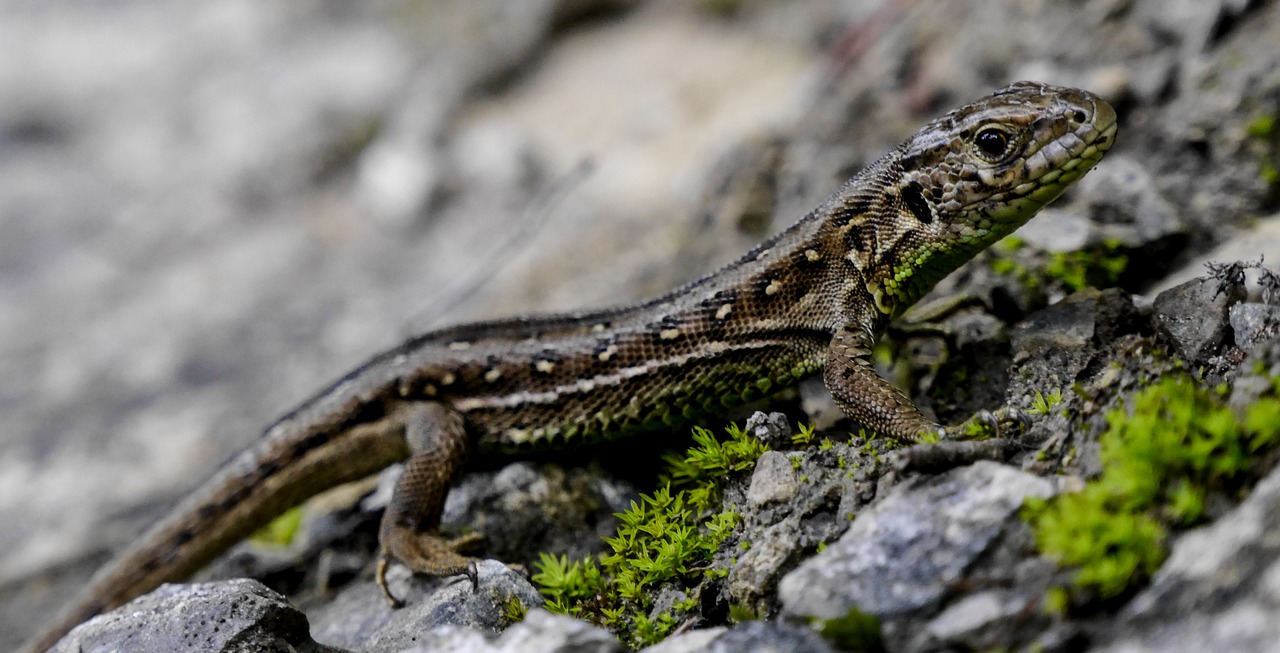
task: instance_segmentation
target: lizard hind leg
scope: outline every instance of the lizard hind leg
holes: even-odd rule
[[[379,535],[381,550],[376,576],[377,583],[389,603],[395,608],[403,603],[391,593],[386,580],[386,571],[392,561],[399,561],[415,573],[436,576],[466,575],[474,586],[477,582],[476,560],[457,552],[475,543],[481,536],[469,535],[451,541],[433,533],[439,523],[447,493],[466,461],[469,441],[462,416],[444,404],[423,401],[400,409],[397,417],[402,421],[405,437],[412,453],[405,464],[381,523]]]

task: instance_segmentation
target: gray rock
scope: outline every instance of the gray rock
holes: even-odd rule
[[[1169,557],[1148,587],[1131,601],[1112,628],[1112,639],[1095,650],[1101,653],[1178,652],[1231,651],[1235,653],[1274,652],[1280,649],[1280,579],[1280,469],[1276,470],[1256,486],[1249,499],[1212,524],[1184,534],[1175,541]]]
[[[1095,223],[1094,231],[1091,235],[1090,244],[1113,241],[1135,250],[1157,246],[1160,242],[1185,233],[1188,227],[1177,209],[1161,191],[1157,180],[1146,163],[1122,154],[1108,157],[1108,164],[1081,180],[1079,192],[1089,198],[1089,212]],[[1049,246],[1049,251],[1068,251],[1063,249]]]
[[[881,618],[935,610],[954,584],[964,578],[968,567],[985,552],[1027,496],[1049,496],[1054,492],[1051,482],[1000,464],[981,462],[937,477],[914,479],[894,489],[891,495],[860,516],[839,541],[783,578],[779,591],[785,614],[802,618],[834,618],[844,616],[852,607]]]
[[[799,490],[799,484],[792,464],[787,455],[777,451],[767,451],[758,459],[747,494],[748,501],[755,507],[760,507],[770,503],[776,503],[788,501],[796,495]]]
[[[1268,304],[1248,302],[1236,304],[1230,308],[1229,319],[1231,327],[1234,331],[1234,338],[1236,346],[1247,350],[1257,343],[1274,337],[1280,329],[1280,306]]]
[[[1085,369],[1103,347],[1121,335],[1137,331],[1140,327],[1140,316],[1129,295],[1120,289],[1099,290],[1086,288],[1030,316],[1014,328],[1011,337],[1014,364],[1023,368],[1022,374],[1050,380],[1054,385],[1066,385],[1076,380],[1077,375]],[[1045,374],[1036,373],[1035,369],[1045,369]]]
[[[387,606],[376,586],[371,583],[356,584],[341,593],[330,602],[311,611],[312,632],[319,642],[357,650],[380,653],[400,650],[412,645],[428,631],[448,624],[495,635],[508,625],[505,607],[517,599],[526,607],[541,607],[543,599],[523,575],[496,561],[486,560],[478,564],[478,590],[474,590],[465,577],[434,578],[410,576],[409,572],[397,564],[387,574],[392,591],[406,603],[402,609],[392,609]]]
[[[545,463],[518,462],[494,471],[482,471],[467,475],[449,493],[442,518],[442,530],[451,533],[460,533],[470,529],[485,535],[484,555],[507,562],[533,565],[539,551],[550,551],[577,559],[597,554],[604,548],[601,538],[613,535],[616,529],[614,514],[626,510],[639,493],[630,484],[590,469]]]
[[[1154,301],[1152,319],[1157,331],[1171,343],[1175,352],[1188,362],[1201,362],[1218,352],[1227,341],[1232,328],[1227,313],[1246,296],[1244,287],[1229,280],[1220,281],[1207,276],[1185,283],[1159,294]]]
[[[756,411],[746,421],[744,429],[750,434],[771,447],[778,448],[790,445],[790,437],[792,433],[792,427],[784,414],[776,412],[766,414],[761,411]]]
[[[835,649],[820,636],[810,629],[783,623],[773,623],[757,621],[750,621],[738,625],[710,643],[704,650],[708,653],[739,653],[745,651],[756,653],[835,653]]]
[[[185,585],[167,584],[113,611],[96,617],[74,629],[52,649],[56,653],[76,653],[96,651],[128,651],[135,653],[186,651],[193,653],[259,653],[320,650],[309,635],[307,618],[278,594],[256,581],[241,580]]]
[[[429,636],[424,636],[425,643],[402,649],[388,649],[405,653],[619,653],[625,649],[609,632],[580,620],[539,610],[531,610],[523,621],[514,625],[492,641],[487,640],[480,632],[454,626],[441,627],[430,631]]]
[[[695,653],[706,651],[711,642],[725,634],[729,629],[725,627],[716,627],[692,631],[673,636],[655,645],[643,649],[638,653]]]
[[[963,597],[950,605],[927,624],[926,629],[927,635],[934,640],[973,649],[985,649],[996,648],[995,642],[983,641],[983,635],[996,625],[1013,617],[1026,609],[1027,603],[1024,597],[1000,591],[985,591]]]
[[[728,593],[734,602],[751,608],[759,614],[769,608],[759,603],[762,597],[772,592],[781,570],[794,560],[800,551],[802,544],[800,533],[799,518],[790,518],[766,528],[761,536],[751,541],[751,548],[739,556],[737,564],[731,569],[728,579]]]

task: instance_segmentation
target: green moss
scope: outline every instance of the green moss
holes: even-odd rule
[[[808,446],[809,442],[813,442],[813,435],[818,429],[811,424],[801,424],[794,435],[791,435],[791,443],[801,447]],[[823,444],[827,444],[827,448],[831,448],[831,440],[823,440]]]
[[[675,486],[689,488],[690,501],[697,510],[706,510],[718,499],[720,484],[731,474],[752,469],[760,456],[768,450],[768,446],[748,434],[736,425],[727,426],[728,439],[722,442],[706,429],[698,427],[693,428],[693,437],[696,445],[688,450],[684,456],[674,455],[663,456],[668,468],[665,478]]]
[[[852,607],[845,616],[826,620],[816,620],[811,623],[820,633],[827,640],[840,650],[844,651],[864,653],[878,653],[885,650],[880,624],[877,618]]]
[[[508,625],[519,622],[524,620],[529,610],[517,596],[513,595],[502,605],[503,618]]]
[[[548,611],[578,616],[613,630],[623,641],[640,648],[660,641],[685,617],[693,614],[698,602],[687,600],[676,604],[671,611],[650,614],[653,593],[664,583],[723,577],[729,570],[710,568],[706,564],[725,541],[740,527],[742,518],[732,510],[714,511],[726,477],[751,469],[767,447],[734,425],[727,429],[729,439],[721,441],[706,429],[694,428],[695,445],[682,456],[667,456],[667,485],[631,504],[629,509],[616,515],[620,523],[615,537],[604,539],[611,552],[596,560],[569,561],[566,557],[541,554],[532,579],[546,598]]]
[[[1055,388],[1050,394],[1046,395],[1037,389],[1032,401],[1032,406],[1029,412],[1034,415],[1048,415],[1051,411],[1053,407],[1061,403],[1063,396],[1060,388]]]
[[[1123,594],[1150,577],[1164,560],[1169,529],[1190,525],[1203,517],[1206,494],[1231,488],[1245,478],[1256,453],[1275,447],[1280,433],[1280,400],[1273,392],[1255,402],[1239,417],[1226,404],[1222,393],[1204,387],[1180,373],[1161,380],[1134,394],[1127,403],[1107,413],[1108,430],[1100,437],[1102,476],[1088,483],[1083,491],[1044,501],[1029,501],[1024,513],[1034,529],[1040,550],[1063,564],[1077,568],[1072,589],[1082,598],[1109,598]]]
[[[1049,260],[1042,270],[1049,279],[1059,281],[1072,291],[1077,291],[1085,287],[1106,287],[1115,285],[1128,265],[1128,256],[1122,252],[1121,242],[1113,240],[1108,240],[1099,245],[1091,246],[1084,249],[1071,252],[1057,252],[1050,254]]]
[[[760,616],[752,609],[742,604],[735,603],[730,605],[728,617],[729,621],[733,623],[739,623],[759,620]]]
[[[1050,286],[1058,286],[1073,292],[1086,287],[1106,287],[1115,285],[1127,268],[1129,260],[1121,241],[1111,240],[1087,246],[1079,250],[1064,252],[1022,251],[1031,249],[1021,239],[1011,236],[998,243],[991,251],[989,262],[992,270],[1000,275],[1013,278],[1028,289],[1035,290]]]
[[[1246,131],[1250,137],[1261,139],[1269,139],[1275,133],[1276,121],[1276,116],[1272,115],[1261,115],[1247,125]]]
[[[297,506],[284,512],[248,538],[255,543],[272,547],[286,547],[292,542],[300,527],[303,514],[303,506]]]

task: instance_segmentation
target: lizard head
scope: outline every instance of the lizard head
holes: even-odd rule
[[[1115,110],[1091,92],[1033,82],[1018,82],[976,102],[958,108],[926,125],[918,134],[900,146],[884,201],[892,203],[890,227],[895,233],[883,235],[896,244],[873,281],[880,310],[898,315],[943,277],[995,241],[1015,230],[1093,167],[1114,142],[1117,126]]]

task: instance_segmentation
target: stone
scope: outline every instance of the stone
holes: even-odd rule
[[[1270,304],[1256,303],[1238,303],[1231,307],[1229,314],[1230,325],[1234,332],[1234,342],[1239,348],[1247,350],[1260,342],[1274,337],[1280,329],[1280,306]]]
[[[1173,542],[1169,557],[1148,586],[1125,607],[1102,644],[1093,650],[1099,653],[1202,653],[1206,651],[1230,651],[1234,653],[1275,652],[1280,641],[1280,583],[1280,469],[1275,469],[1259,483],[1245,501],[1212,524],[1184,533]]]
[[[859,516],[846,533],[834,544],[783,578],[779,588],[784,614],[802,619],[842,617],[853,608],[883,618],[936,609],[974,561],[982,555],[1028,496],[1046,497],[1055,493],[1051,482],[1000,464],[981,462],[935,477],[913,479],[893,489],[892,494]]]
[[[407,648],[385,649],[394,653],[523,653],[527,652],[550,653],[622,653],[623,647],[610,633],[584,621],[536,609],[530,611],[524,619],[490,641],[478,632],[455,626],[446,626],[419,634],[424,643]]]
[[[478,589],[473,589],[471,583],[463,576],[440,578],[413,576],[401,565],[393,565],[387,575],[393,593],[405,601],[404,608],[389,609],[374,583],[353,584],[329,602],[311,611],[313,637],[326,644],[375,653],[398,651],[416,643],[426,631],[445,625],[462,627],[491,635],[501,631],[509,624],[504,608],[516,599],[527,608],[539,608],[544,601],[524,575],[495,560],[483,560],[477,564]]]
[[[1235,305],[1244,299],[1245,291],[1242,285],[1225,280],[1221,281],[1208,277],[1201,277],[1165,291],[1156,296],[1152,309],[1152,321],[1158,333],[1170,343],[1177,355],[1190,362],[1202,362],[1218,352],[1228,340],[1232,327],[1228,314]]]
[[[75,628],[52,649],[52,653],[80,653],[84,651],[129,651],[133,653],[168,653],[175,651],[194,653],[284,653],[302,649],[317,650],[310,635],[306,616],[288,603],[284,598],[255,580],[238,580],[184,585],[167,584],[112,611],[98,616]]]
[[[766,451],[758,460],[747,493],[747,499],[754,506],[759,507],[771,503],[787,502],[799,492],[799,485],[792,463],[786,455],[777,451]]]

